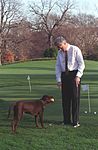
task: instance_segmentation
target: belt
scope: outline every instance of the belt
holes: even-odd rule
[[[70,70],[63,72],[62,73],[62,74],[66,74],[67,75],[73,73],[71,74],[76,73],[77,73],[78,70],[68,71]]]

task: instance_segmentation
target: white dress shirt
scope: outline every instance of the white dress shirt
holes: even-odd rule
[[[77,74],[75,75],[78,76],[80,78],[82,77],[85,66],[82,54],[80,49],[76,46],[68,44],[67,52],[68,56],[68,69],[69,71],[78,70]],[[57,82],[61,82],[61,73],[66,71],[65,68],[65,53],[60,49],[59,49],[57,57],[56,66],[56,78]]]

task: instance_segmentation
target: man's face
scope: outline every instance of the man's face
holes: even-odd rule
[[[65,51],[66,47],[67,42],[66,44],[66,42],[61,42],[63,43],[60,43],[57,47],[62,50]]]

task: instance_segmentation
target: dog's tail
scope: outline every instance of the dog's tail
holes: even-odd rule
[[[14,109],[15,103],[16,102],[12,103],[9,107],[8,111],[8,115],[7,117],[9,120],[12,110]]]

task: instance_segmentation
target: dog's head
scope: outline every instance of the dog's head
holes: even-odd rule
[[[54,97],[52,96],[44,95],[41,99],[44,103],[45,104],[51,103],[54,102]]]

